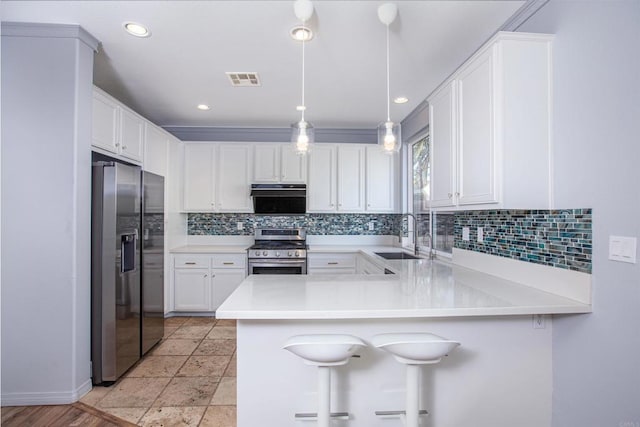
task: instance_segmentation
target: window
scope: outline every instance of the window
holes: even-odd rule
[[[430,184],[429,138],[428,134],[427,136],[419,140],[412,145],[410,164],[412,165],[411,171],[412,195],[412,201],[413,213],[416,217],[418,228],[416,236],[418,246],[425,251],[429,251],[430,241],[430,216],[427,202],[429,198]]]
[[[450,256],[452,252],[454,237],[454,213],[430,212],[427,204],[430,194],[430,170],[429,135],[412,144],[410,164],[412,165],[410,181],[412,185],[413,212],[418,222],[417,243],[423,251],[428,251],[431,245],[430,238],[433,234],[433,249],[441,255]]]
[[[413,144],[412,149],[413,192],[413,210],[414,214],[428,214],[428,210],[426,202],[429,197],[430,171],[429,156],[429,138],[428,136]]]

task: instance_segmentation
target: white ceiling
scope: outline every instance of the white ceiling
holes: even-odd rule
[[[0,1],[2,21],[77,23],[102,42],[95,61],[94,80],[96,84],[155,123],[167,126],[286,127],[300,117],[295,108],[301,102],[301,45],[289,38],[289,30],[297,24],[292,1]],[[377,8],[382,1],[328,1],[314,0],[315,12],[309,24],[316,36],[306,47],[306,118],[318,128],[373,128],[386,118],[385,27],[377,18]],[[396,121],[403,119],[441,82],[523,5],[526,1],[398,1],[399,16],[391,26],[391,96],[409,96],[409,104],[392,105],[391,118]],[[225,74],[228,70],[259,72],[263,86],[255,88],[232,88]],[[153,32],[150,38],[137,38],[126,34],[121,25],[125,20],[146,24]],[[195,109],[200,102],[211,105],[211,110],[205,112]]]

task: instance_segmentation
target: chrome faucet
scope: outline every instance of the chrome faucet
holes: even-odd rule
[[[413,231],[414,235],[413,242],[413,247],[414,255],[417,256],[419,255],[418,230],[417,224],[417,220],[414,214],[406,213],[401,215],[401,222],[404,217],[406,217],[407,221],[410,216],[413,220]],[[434,259],[435,255],[433,247],[433,240],[432,233],[428,232],[424,237],[428,237],[429,243],[429,248],[428,259]]]
[[[413,227],[412,227],[414,235],[413,242],[413,246],[414,255],[417,256],[419,255],[418,237],[417,230],[417,221],[416,216],[410,213],[406,213],[401,215],[401,222],[405,216],[408,219],[410,216],[413,220]]]

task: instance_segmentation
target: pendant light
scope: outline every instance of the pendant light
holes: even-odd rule
[[[306,30],[308,35],[299,36],[293,36],[295,40],[300,40],[302,45],[302,100],[301,105],[296,108],[301,112],[301,117],[300,121],[296,122],[291,125],[292,131],[292,142],[295,152],[300,155],[304,155],[309,152],[314,140],[314,128],[310,123],[305,120],[305,112],[306,108],[305,103],[305,43],[310,39],[312,32],[305,27],[306,21],[312,16],[314,9],[312,2],[309,0],[296,0],[294,3],[294,12],[297,18],[302,21],[302,28]],[[298,31],[296,34],[300,34]]]
[[[385,3],[378,7],[378,17],[381,22],[386,25],[386,78],[387,90],[386,94],[387,102],[387,120],[379,124],[377,128],[378,140],[378,144],[385,153],[393,154],[399,151],[401,144],[401,127],[399,123],[392,122],[390,116],[390,100],[389,51],[389,26],[395,19],[397,15],[397,5],[393,3]]]

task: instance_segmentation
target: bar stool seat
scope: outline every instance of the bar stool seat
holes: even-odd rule
[[[434,364],[440,362],[442,358],[458,347],[460,343],[429,333],[386,333],[374,336],[371,341],[374,347],[384,350],[392,354],[397,361],[406,365],[406,406],[404,411],[376,411],[377,416],[404,416],[407,427],[419,427],[419,416],[428,412],[419,410],[419,384],[420,366],[426,364]]]
[[[317,418],[319,427],[329,427],[331,418],[348,419],[348,412],[331,414],[330,410],[331,392],[331,367],[345,365],[357,350],[367,346],[362,340],[352,335],[334,334],[310,334],[291,336],[282,347],[303,359],[304,363],[318,367],[318,407]],[[313,418],[317,414],[297,413],[295,418],[306,419]]]

